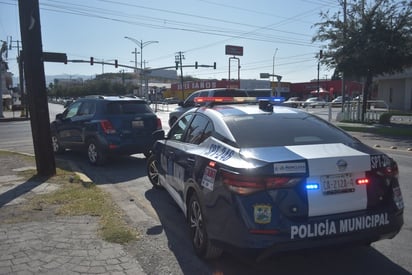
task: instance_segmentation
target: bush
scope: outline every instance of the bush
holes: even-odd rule
[[[381,114],[381,116],[379,118],[379,123],[382,124],[390,124],[391,116],[392,118],[393,113],[386,112],[386,113]]]

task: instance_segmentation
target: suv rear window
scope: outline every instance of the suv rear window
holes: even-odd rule
[[[215,90],[213,96],[216,97],[225,97],[242,96],[247,97],[248,95],[246,91],[242,90]]]
[[[292,116],[284,114],[280,116],[256,114],[255,115],[233,116],[229,116],[225,118],[226,123],[235,138],[238,145],[242,148],[265,147],[299,145],[312,144],[335,143],[352,144],[356,141],[345,133],[335,128],[322,120],[312,116],[300,116],[294,115]]]
[[[107,110],[108,114],[135,114],[148,113],[152,113],[152,109],[144,102],[136,101],[119,101],[117,102],[111,102],[107,104]]]

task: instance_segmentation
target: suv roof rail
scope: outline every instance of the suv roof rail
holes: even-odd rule
[[[90,99],[103,99],[106,97],[102,95],[88,95],[83,98]]]

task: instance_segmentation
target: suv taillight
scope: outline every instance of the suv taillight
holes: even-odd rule
[[[102,120],[104,121],[100,121],[101,126],[104,132],[104,133],[109,134],[115,134],[116,132],[116,131],[113,126],[111,122],[107,120]]]
[[[302,180],[302,178],[298,177],[270,176],[254,176],[234,174],[226,171],[222,171],[222,181],[231,191],[241,195],[248,195],[257,192],[269,189],[274,189],[292,187]]]
[[[157,130],[162,129],[162,124],[160,118],[157,118]]]

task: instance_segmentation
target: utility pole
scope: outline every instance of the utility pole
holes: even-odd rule
[[[137,51],[137,48],[135,48],[135,50],[131,53],[135,55],[135,62],[134,60],[135,68],[135,72],[136,74],[138,70],[137,69],[137,54],[141,53]]]
[[[346,41],[346,33],[347,15],[347,1],[345,0],[344,1],[343,6],[344,4],[343,11],[343,41]],[[342,89],[341,87],[342,93],[342,103],[341,110],[343,114],[345,102],[345,85],[346,87],[345,79],[345,75],[343,70],[342,73]]]
[[[318,59],[317,74],[317,96],[319,99],[320,87],[320,61],[323,56],[323,54],[322,50],[320,50]]]
[[[182,60],[186,58],[184,57],[183,52],[179,51],[180,52],[176,53],[175,60],[176,64],[176,68],[180,65],[181,82],[182,100],[186,99],[185,98],[184,91],[183,71],[182,62]]]
[[[30,117],[32,132],[37,171],[38,175],[50,177],[56,173],[56,166],[52,147],[49,114],[44,69],[40,19],[39,6],[39,0],[18,0],[19,7],[20,27],[22,42],[24,66],[29,104]]]
[[[24,115],[27,119],[28,115],[28,111],[27,96],[25,91],[24,78],[23,67],[22,56],[22,52],[20,49],[20,45],[21,41],[12,39],[12,36],[10,36],[9,50],[12,50],[13,48],[17,48],[17,58],[19,73],[19,84],[21,99],[21,105],[23,106],[23,110],[21,114],[22,118]],[[17,46],[13,46],[13,42],[15,42]]]
[[[5,53],[7,60],[7,49],[8,49],[6,40],[1,42],[3,42],[1,47],[0,50],[0,104],[0,118],[2,118],[4,117],[3,112],[3,89],[3,75],[2,77],[3,70],[3,68],[5,73],[6,71],[6,63],[7,62],[3,61],[3,54]]]

